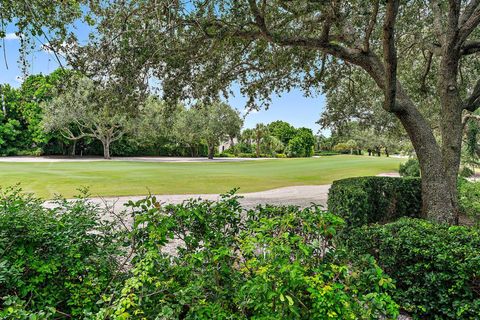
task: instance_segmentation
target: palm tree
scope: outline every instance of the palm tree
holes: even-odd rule
[[[269,134],[269,131],[267,126],[261,123],[258,123],[255,128],[254,131],[254,135],[256,146],[256,156],[259,157],[260,157],[260,147],[262,139]]]

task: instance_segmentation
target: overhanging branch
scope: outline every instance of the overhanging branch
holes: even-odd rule
[[[385,109],[391,111],[395,110],[397,79],[396,75],[397,69],[397,55],[395,45],[395,24],[399,6],[399,0],[388,0],[387,2],[383,30],[383,46],[385,70]]]

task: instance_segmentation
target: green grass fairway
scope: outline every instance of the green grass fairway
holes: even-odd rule
[[[113,196],[144,195],[150,192],[157,194],[175,194],[220,193],[225,192],[235,187],[240,187],[240,192],[253,192],[287,186],[328,184],[335,180],[348,177],[374,175],[398,170],[401,159],[360,156],[328,156],[330,157],[295,159],[283,159],[237,162],[177,163],[133,162],[89,162],[13,163],[0,163],[0,186],[4,187],[19,183],[24,190],[45,198],[51,198],[57,193],[69,198],[78,193],[77,188],[83,186],[89,187],[92,196]]]

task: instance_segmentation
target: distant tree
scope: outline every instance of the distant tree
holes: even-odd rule
[[[280,153],[284,151],[284,144],[275,136],[271,135],[267,135],[262,139],[261,146],[261,151],[263,154],[267,154],[273,156],[278,153]]]
[[[327,151],[332,150],[334,143],[333,138],[331,137],[326,137],[320,134],[320,135],[315,136],[315,151]]]
[[[27,144],[23,147],[28,150],[33,147],[39,148],[43,148],[47,143],[53,139],[60,138],[53,133],[45,131],[42,125],[43,113],[42,104],[46,103],[52,100],[54,96],[60,93],[61,88],[74,73],[68,70],[58,69],[48,75],[32,75],[26,78],[19,89],[19,94],[18,107],[24,127],[22,131],[25,136],[23,140]]]
[[[172,106],[167,104],[155,96],[151,96],[140,106],[138,114],[137,126],[135,135],[140,144],[145,146],[154,144],[160,141],[174,140],[179,136],[175,134],[175,123],[177,122],[180,115],[185,109],[182,105],[176,105]]]
[[[271,134],[270,133],[267,126],[261,123],[258,123],[255,127],[253,131],[254,133],[255,146],[256,156],[260,158],[261,153],[261,149],[262,139],[263,139]]]
[[[116,99],[110,92],[102,91],[97,90],[93,81],[83,77],[74,80],[74,83],[62,92],[50,102],[44,105],[45,115],[44,113],[43,125],[47,131],[58,131],[67,139],[76,141],[84,137],[90,137],[98,140],[102,143],[105,159],[110,159],[110,145],[119,139],[132,128],[132,121],[128,121],[128,115],[122,109],[112,105]]]
[[[293,126],[286,122],[284,121],[278,120],[268,124],[268,129],[271,135],[276,137],[277,138],[285,145],[293,138],[296,132],[296,130]]]
[[[313,155],[313,150],[315,143],[315,138],[313,134],[311,129],[305,128],[299,128],[296,132],[295,136],[290,140],[286,148],[286,153],[288,157],[309,157]]]
[[[294,157],[292,158],[299,157],[304,157],[305,155],[305,150],[304,146],[303,141],[300,136],[294,136],[289,142],[286,148],[286,153],[288,157]]]
[[[228,138],[233,140],[234,137],[239,135],[243,122],[238,111],[225,103],[217,101],[207,105],[198,106],[199,114],[202,120],[202,125],[201,136],[206,141],[208,148],[208,158],[212,160],[215,153],[215,149],[219,144],[221,142]]]
[[[254,140],[254,130],[249,128],[245,129],[244,129],[241,134],[241,141],[246,144],[250,146],[252,145],[252,141]]]
[[[173,132],[177,140],[185,144],[190,148],[191,156],[193,157],[198,156],[198,148],[201,143],[203,129],[204,123],[201,114],[198,109],[194,108],[190,108],[188,109],[184,109],[180,111],[173,125]]]

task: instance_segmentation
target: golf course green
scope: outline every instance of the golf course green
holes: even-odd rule
[[[397,171],[402,159],[394,158],[343,155],[314,158],[278,159],[255,161],[229,162],[169,163],[147,162],[117,161],[41,162],[0,162],[0,188],[20,184],[21,189],[47,199],[60,195],[68,198],[78,194],[78,187],[88,187],[92,196],[113,196],[144,195],[150,192],[156,194],[177,194],[222,193],[236,187],[240,188],[240,192],[253,192],[288,186],[328,184],[335,180],[348,177],[375,175],[382,173]]]

